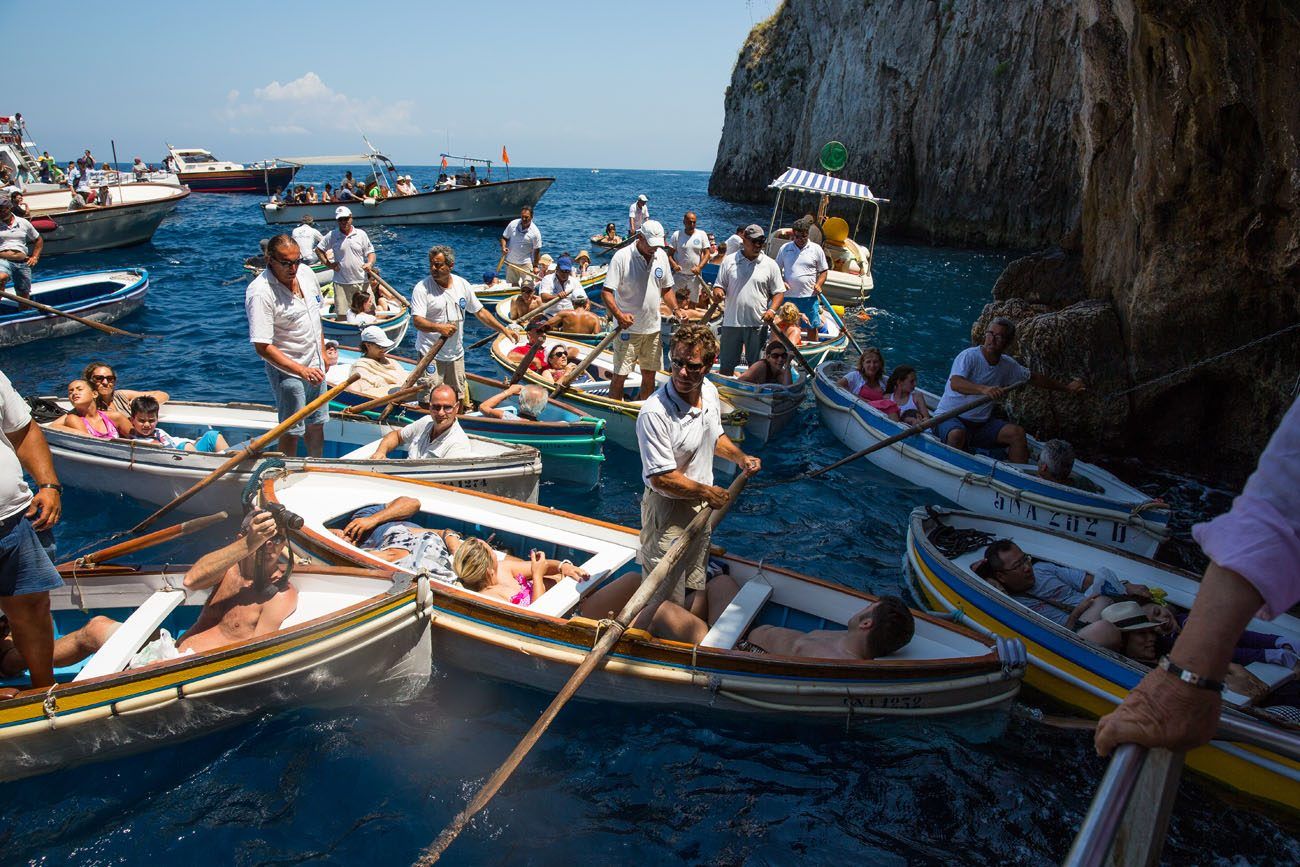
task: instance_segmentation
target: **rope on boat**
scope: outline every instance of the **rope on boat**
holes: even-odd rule
[[[57,724],[56,720],[57,716],[57,703],[54,692],[58,685],[57,682],[49,687],[42,704],[42,709],[46,717],[50,724],[50,728],[54,729]]]

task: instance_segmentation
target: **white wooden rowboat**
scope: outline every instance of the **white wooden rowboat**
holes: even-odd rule
[[[26,203],[33,218],[45,217],[54,227],[42,232],[45,256],[96,251],[128,246],[149,241],[164,218],[174,210],[179,202],[190,194],[187,187],[150,183],[134,183],[110,188],[110,204],[104,207],[69,210],[72,191],[65,189],[33,193],[26,196]]]
[[[870,595],[727,554],[722,560],[730,575],[744,587],[698,647],[655,637],[631,629],[578,695],[605,701],[701,707],[795,718],[941,715],[1007,705],[1017,693],[1024,660],[1018,644],[979,637],[966,629],[917,613],[915,638],[895,655],[871,661],[829,660],[749,653],[734,647],[752,623],[783,624],[797,629],[837,628],[874,599]],[[493,544],[519,553],[537,549],[585,568],[592,576],[580,583],[566,577],[524,609],[453,585],[433,582],[434,661],[544,691],[558,690],[595,641],[600,623],[574,614],[581,597],[610,578],[635,570],[638,531],[588,518],[485,495],[373,474],[314,469],[263,476],[262,500],[280,503],[303,516],[306,524],[291,537],[303,553],[333,562],[396,568],[333,534],[358,508],[408,496],[421,502],[416,521],[430,528],[450,527],[469,535],[494,538]]]
[[[149,275],[145,269],[128,269],[117,271],[98,271],[32,282],[32,300],[95,322],[111,323],[128,315],[142,306],[149,287]],[[86,329],[85,325],[68,318],[26,307],[8,299],[0,299],[0,347],[12,346],[36,340],[63,336]],[[13,291],[10,283],[5,289]]]

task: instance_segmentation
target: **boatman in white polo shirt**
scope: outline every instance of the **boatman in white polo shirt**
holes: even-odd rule
[[[820,298],[829,269],[828,260],[821,246],[810,240],[810,232],[814,227],[814,221],[807,216],[795,221],[792,228],[793,239],[782,246],[776,257],[776,263],[781,269],[785,287],[784,300],[793,303],[808,320],[808,324],[804,329],[806,341],[816,342],[821,323],[820,312]]]
[[[569,256],[565,255],[560,257],[556,264],[556,270],[540,281],[537,287],[542,304],[548,302],[557,296],[562,297],[549,312],[556,313],[574,310],[574,300],[589,300],[580,280],[574,273],[574,262]]]
[[[305,214],[301,219],[300,225],[294,228],[291,234],[299,246],[303,262],[309,266],[315,264],[318,260],[316,249],[324,243],[324,236],[314,225],[314,218],[309,214]]]
[[[702,323],[685,323],[675,332],[670,343],[671,374],[669,380],[644,403],[638,416],[637,433],[645,490],[642,500],[642,523],[638,560],[647,576],[704,505],[719,508],[728,501],[726,489],[713,484],[714,455],[735,464],[751,476],[762,468],[759,458],[745,454],[723,431],[717,388],[706,378],[718,354],[717,337]],[[694,593],[688,601],[687,592],[705,588],[710,535],[707,528],[684,555],[674,591],[668,598],[705,620],[709,616],[706,593]],[[652,611],[637,621],[650,623]]]
[[[542,238],[539,228],[533,223],[533,209],[528,205],[521,209],[519,218],[510,222],[500,238],[501,249],[506,265],[506,279],[512,285],[518,285],[523,277],[535,277],[535,270],[541,256]]]
[[[655,389],[656,373],[662,366],[661,321],[660,302],[666,303],[675,317],[678,313],[662,226],[657,221],[649,220],[643,224],[634,244],[619,249],[611,259],[602,290],[602,298],[606,308],[623,329],[614,342],[613,365],[609,394],[611,400],[623,400],[625,379],[637,365],[641,368],[641,381],[637,399],[644,400]]]
[[[250,339],[257,353],[263,358],[281,422],[322,394],[326,367],[320,314],[323,300],[317,280],[310,268],[302,264],[299,247],[290,234],[280,234],[271,239],[267,249],[267,267],[247,286],[245,303]],[[323,426],[329,417],[327,405],[319,408],[280,435],[278,450],[289,456],[297,455],[298,437],[304,437],[308,456],[322,456],[324,441]]]
[[[783,302],[784,286],[780,270],[773,259],[764,253],[765,231],[759,225],[751,224],[742,231],[743,246],[739,252],[726,256],[720,268],[716,284],[715,296],[726,301],[721,331],[719,374],[732,377],[743,350],[746,363],[752,366],[762,358],[764,324],[772,322],[776,311]]]
[[[704,265],[708,263],[710,244],[707,233],[697,228],[697,219],[695,213],[687,211],[683,219],[683,228],[674,231],[668,242],[668,247],[672,260],[675,289],[679,297],[689,293],[692,303],[698,302],[703,281],[700,275]]]
[[[465,279],[453,273],[455,254],[451,246],[439,245],[431,248],[428,255],[430,276],[416,283],[412,291],[411,308],[412,323],[418,331],[416,351],[422,358],[445,336],[446,340],[435,357],[436,381],[452,387],[462,405],[468,407],[470,403],[464,364],[463,330],[466,313],[473,314],[486,326],[516,341],[519,335],[499,322],[481,302]]]
[[[635,235],[649,218],[648,209],[648,199],[645,194],[641,194],[631,205],[629,211],[629,235]]]
[[[376,260],[375,250],[366,232],[354,227],[352,212],[347,206],[339,206],[335,211],[337,227],[326,234],[316,250],[318,259],[332,264],[334,271],[334,313],[344,316],[351,309],[352,297],[361,292],[369,292],[368,275],[372,270]]]

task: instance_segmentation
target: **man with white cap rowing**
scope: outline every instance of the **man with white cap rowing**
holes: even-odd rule
[[[743,349],[746,363],[752,365],[762,359],[763,325],[772,321],[783,300],[785,288],[781,272],[775,261],[764,253],[765,230],[752,223],[741,232],[743,244],[741,251],[727,256],[720,267],[714,295],[726,301],[720,337],[719,372],[725,376],[732,376]]]
[[[648,200],[646,194],[641,194],[634,203],[630,206],[629,213],[629,235],[635,235],[649,218],[648,209]]]
[[[613,400],[623,400],[625,379],[637,365],[641,368],[641,381],[637,399],[646,400],[656,388],[656,372],[662,368],[661,322],[660,303],[665,303],[675,317],[678,312],[668,257],[665,251],[664,229],[657,221],[647,220],[641,227],[634,243],[617,251],[611,259],[602,291],[602,298],[607,310],[622,328],[622,332],[614,342],[613,365],[609,396]]]
[[[556,264],[556,270],[542,279],[538,286],[539,295],[543,304],[559,295],[561,299],[551,309],[553,313],[572,311],[574,307],[574,300],[588,298],[578,278],[573,275],[574,265],[573,261],[568,255],[560,257]]]
[[[334,267],[334,312],[340,316],[345,315],[350,308],[353,296],[359,292],[368,291],[367,275],[373,268],[376,258],[375,250],[366,232],[354,227],[352,211],[346,206],[338,206],[335,211],[337,227],[325,235],[315,251],[318,258]]]

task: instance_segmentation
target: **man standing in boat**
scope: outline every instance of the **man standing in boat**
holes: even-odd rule
[[[662,227],[657,221],[649,220],[641,227],[634,244],[619,249],[611,259],[602,290],[602,298],[606,308],[622,330],[614,344],[609,398],[618,401],[623,401],[625,380],[635,366],[641,367],[641,381],[637,399],[643,400],[655,389],[656,373],[662,365],[661,322],[660,304],[662,299],[675,317],[678,313]]]
[[[776,257],[777,264],[781,269],[785,288],[785,300],[793,304],[807,320],[805,328],[805,341],[816,342],[821,323],[820,312],[820,298],[829,270],[829,264],[823,248],[810,240],[810,233],[815,227],[811,218],[803,217],[796,221],[792,228],[793,239],[782,246]]]
[[[350,308],[353,296],[360,292],[369,292],[367,274],[372,270],[376,259],[376,253],[367,233],[354,227],[352,212],[348,207],[340,205],[335,212],[337,227],[326,234],[315,252],[320,260],[332,265],[334,272],[334,312],[343,317]]]
[[[518,285],[524,276],[533,276],[541,255],[542,237],[539,229],[533,222],[533,209],[528,205],[521,209],[519,218],[510,222],[500,238],[501,251],[506,263],[506,279],[512,285]]]
[[[297,243],[304,263],[310,266],[318,261],[316,250],[324,243],[324,236],[314,225],[314,218],[309,214],[304,214],[299,225],[293,229],[292,236]]]
[[[644,402],[637,419],[637,433],[645,490],[642,499],[642,525],[638,558],[645,576],[652,571],[697,513],[707,505],[719,509],[728,500],[728,490],[713,484],[714,456],[728,460],[750,475],[761,470],[760,459],[745,454],[723,431],[720,403],[716,387],[706,379],[718,353],[717,338],[705,324],[688,322],[675,332],[670,343],[671,374],[669,380]],[[707,529],[692,544],[679,566],[681,572],[670,600],[685,607],[701,619],[708,619],[707,594],[697,592],[687,606],[686,590],[703,590],[706,581],[710,535]],[[655,612],[649,609],[637,622],[649,624]]]
[[[461,404],[468,408],[470,401],[464,363],[463,329],[466,313],[473,314],[487,327],[514,340],[518,340],[518,334],[499,322],[490,310],[486,309],[465,279],[453,273],[455,254],[451,247],[440,245],[431,248],[428,255],[430,276],[414,285],[411,302],[411,320],[418,332],[415,351],[422,357],[436,345],[438,340],[444,340],[434,362],[436,381],[453,387]]]
[[[279,418],[284,421],[322,393],[326,368],[320,312],[323,301],[318,283],[311,269],[302,264],[298,245],[290,235],[282,234],[272,238],[268,246],[267,267],[247,286],[245,304],[251,341],[257,353],[264,359],[268,378],[275,396]],[[322,406],[282,434],[277,448],[286,455],[296,455],[299,436],[304,437],[308,456],[319,457],[323,454],[324,436],[323,425],[328,419],[328,406]]]
[[[31,270],[39,261],[43,247],[43,239],[34,227],[31,222],[14,214],[10,200],[6,197],[0,199],[0,291],[7,291],[11,282],[14,292],[23,297],[31,297]]]
[[[543,304],[558,296],[562,297],[551,310],[554,314],[573,310],[575,301],[579,299],[586,300],[588,296],[581,284],[580,279],[573,274],[574,266],[573,260],[566,255],[560,257],[556,264],[556,270],[542,279],[538,286],[538,293]]]
[[[765,231],[759,225],[751,224],[742,231],[743,245],[740,251],[725,258],[718,275],[715,296],[720,299],[725,298],[726,304],[721,328],[719,372],[725,376],[732,376],[743,352],[746,364],[753,365],[762,359],[764,325],[772,321],[784,298],[784,284],[779,267],[764,251]]]
[[[683,228],[675,231],[668,242],[668,248],[674,273],[674,286],[679,297],[689,293],[692,303],[698,302],[703,281],[700,275],[703,267],[709,260],[709,252],[710,244],[707,233],[697,228],[697,219],[695,213],[688,211],[683,218]]]
[[[640,194],[630,207],[629,212],[629,235],[634,235],[638,233],[643,225],[649,220],[648,207],[648,197],[644,194]]]

